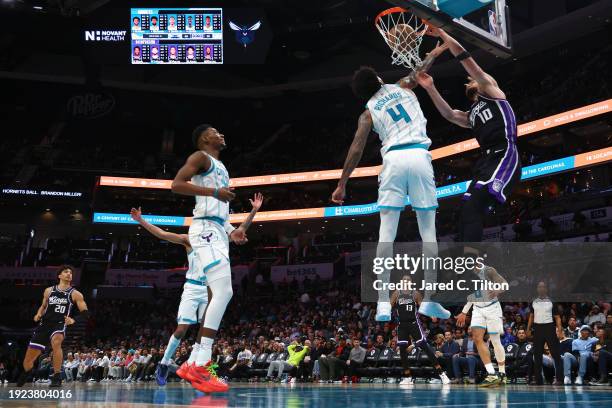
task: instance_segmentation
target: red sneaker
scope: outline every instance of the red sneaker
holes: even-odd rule
[[[218,368],[217,364],[213,364],[210,360],[205,366],[190,366],[189,374],[192,378],[191,382],[193,387],[202,392],[208,393],[215,392],[227,392],[229,388],[228,384],[217,377],[216,370]]]
[[[187,360],[179,367],[176,372],[177,376],[187,381],[192,382],[193,380],[192,376],[190,375],[190,371],[191,367],[195,365],[195,363],[191,364],[189,364]]]

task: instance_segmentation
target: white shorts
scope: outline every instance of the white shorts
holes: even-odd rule
[[[193,324],[200,323],[204,314],[204,312],[208,303],[208,297],[207,286],[193,284],[186,282],[184,285],[180,303],[178,309],[177,324]]]
[[[378,203],[379,209],[403,210],[405,206],[406,194],[410,199],[410,204],[414,210],[433,210],[438,207],[432,160],[430,152],[422,148],[413,148],[411,149],[395,150],[387,152],[383,159],[383,167],[379,177]]]
[[[189,240],[195,254],[194,261],[201,270],[202,276],[201,281],[208,283],[226,276],[231,277],[231,269],[229,259],[229,240],[226,232],[220,224],[211,221],[194,219],[189,231]]]
[[[494,303],[490,303],[484,307],[480,307],[475,304],[474,303],[470,327],[475,328],[484,328],[490,334],[503,334],[503,312],[499,301],[494,301]]]

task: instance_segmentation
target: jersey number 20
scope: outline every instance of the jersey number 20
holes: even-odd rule
[[[403,119],[407,123],[408,123],[412,120],[408,114],[401,103],[398,103],[398,104],[386,110],[386,111],[391,117],[394,122],[397,122]]]
[[[60,313],[64,313],[66,309],[66,306],[64,305],[56,305],[55,310],[55,312]]]

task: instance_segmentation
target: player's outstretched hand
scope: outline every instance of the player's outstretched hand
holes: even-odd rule
[[[434,83],[433,79],[430,75],[425,72],[420,71],[416,73],[416,80],[419,85],[423,88],[426,89],[432,87]]]
[[[264,197],[263,196],[261,193],[256,193],[253,199],[249,199],[250,203],[251,203],[252,207],[255,211],[258,211],[261,207],[262,206]]]
[[[426,34],[433,37],[439,37],[441,33],[443,30],[437,27],[433,26],[430,25],[426,31]]]
[[[338,186],[334,191],[332,194],[331,201],[337,204],[343,205],[341,204],[343,204],[346,193],[346,189],[342,186]]]
[[[217,197],[220,201],[227,202],[228,202],[234,199],[236,195],[232,190],[234,189],[232,188],[227,188],[223,187],[218,190],[218,194]]]
[[[242,245],[247,243],[248,241],[245,231],[240,228],[236,228],[238,229],[233,230],[230,235],[230,240],[236,244],[238,245]]]
[[[443,52],[449,48],[449,45],[445,42],[444,41],[441,45],[439,41],[438,41],[435,48],[430,51],[427,55],[430,56],[437,57],[443,53]]]
[[[34,317],[33,321],[34,320],[36,322],[40,321],[41,317],[41,316],[38,312]]]
[[[142,214],[141,207],[138,207],[138,209],[132,208],[130,212],[131,217],[134,221],[138,222],[142,221]]]
[[[459,315],[455,316],[456,320],[456,324],[458,327],[462,327],[465,325],[466,315],[465,313],[460,313]]]
[[[71,325],[75,323],[75,320],[72,318],[68,316],[65,316],[65,324],[67,325]]]

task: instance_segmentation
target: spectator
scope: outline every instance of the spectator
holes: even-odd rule
[[[305,357],[310,350],[311,345],[309,340],[305,340],[304,345],[299,344],[296,339],[287,349],[289,354],[287,361],[273,361],[268,369],[267,378],[272,380],[272,376],[275,370],[278,370],[277,379],[280,379],[284,371],[290,371],[297,367]]]
[[[339,380],[340,371],[346,367],[346,361],[348,360],[350,352],[350,348],[346,346],[346,341],[344,337],[340,337],[339,343],[333,352],[329,355],[320,356],[319,363],[321,378],[321,382],[331,382]],[[378,335],[376,340],[380,339],[382,342],[382,335]]]
[[[584,319],[584,324],[591,325],[591,327],[594,323],[598,322],[602,324],[606,324],[606,319],[605,315],[601,312],[599,307],[598,305],[594,305],[589,313]]]
[[[230,368],[229,372],[230,378],[245,378],[248,376],[248,372],[251,366],[253,354],[250,350],[248,345],[244,344],[243,349],[239,352],[237,356],[236,363]]]
[[[580,335],[580,329],[577,325],[577,319],[574,317],[570,317],[568,321],[568,326],[565,330],[565,336],[572,339],[576,339],[581,336]]]
[[[579,366],[578,375],[575,381],[576,385],[583,385],[583,380],[587,372],[587,365],[590,360],[592,360],[592,346],[599,341],[596,337],[588,337],[591,333],[591,328],[587,325],[583,325],[580,329],[580,338],[573,340],[572,345],[572,353],[574,354],[565,353],[563,360],[564,374],[564,384],[568,385],[571,384],[571,370],[577,366]]]
[[[454,377],[454,373],[452,363],[454,356],[460,353],[460,347],[454,339],[451,331],[447,330],[444,334],[444,341],[440,348],[440,350],[435,353],[442,367],[447,374],[450,378]]]
[[[512,343],[515,343],[517,340],[516,336],[514,336],[512,329],[513,328],[509,326],[505,328],[505,330],[504,334],[502,338],[502,343],[504,347],[507,346]]]
[[[452,361],[453,365],[454,377],[452,382],[456,384],[462,382],[463,376],[461,371],[467,367],[469,376],[468,381],[471,385],[476,383],[476,368],[479,363],[482,364],[478,356],[474,341],[473,342],[471,328],[468,328],[467,333],[467,337],[463,339],[463,342],[461,346],[460,353],[453,356]]]
[[[347,361],[348,375],[353,383],[357,382],[357,370],[362,366],[366,356],[366,351],[361,345],[359,339],[355,338],[357,339],[353,339],[353,346],[349,353],[349,357]]]

